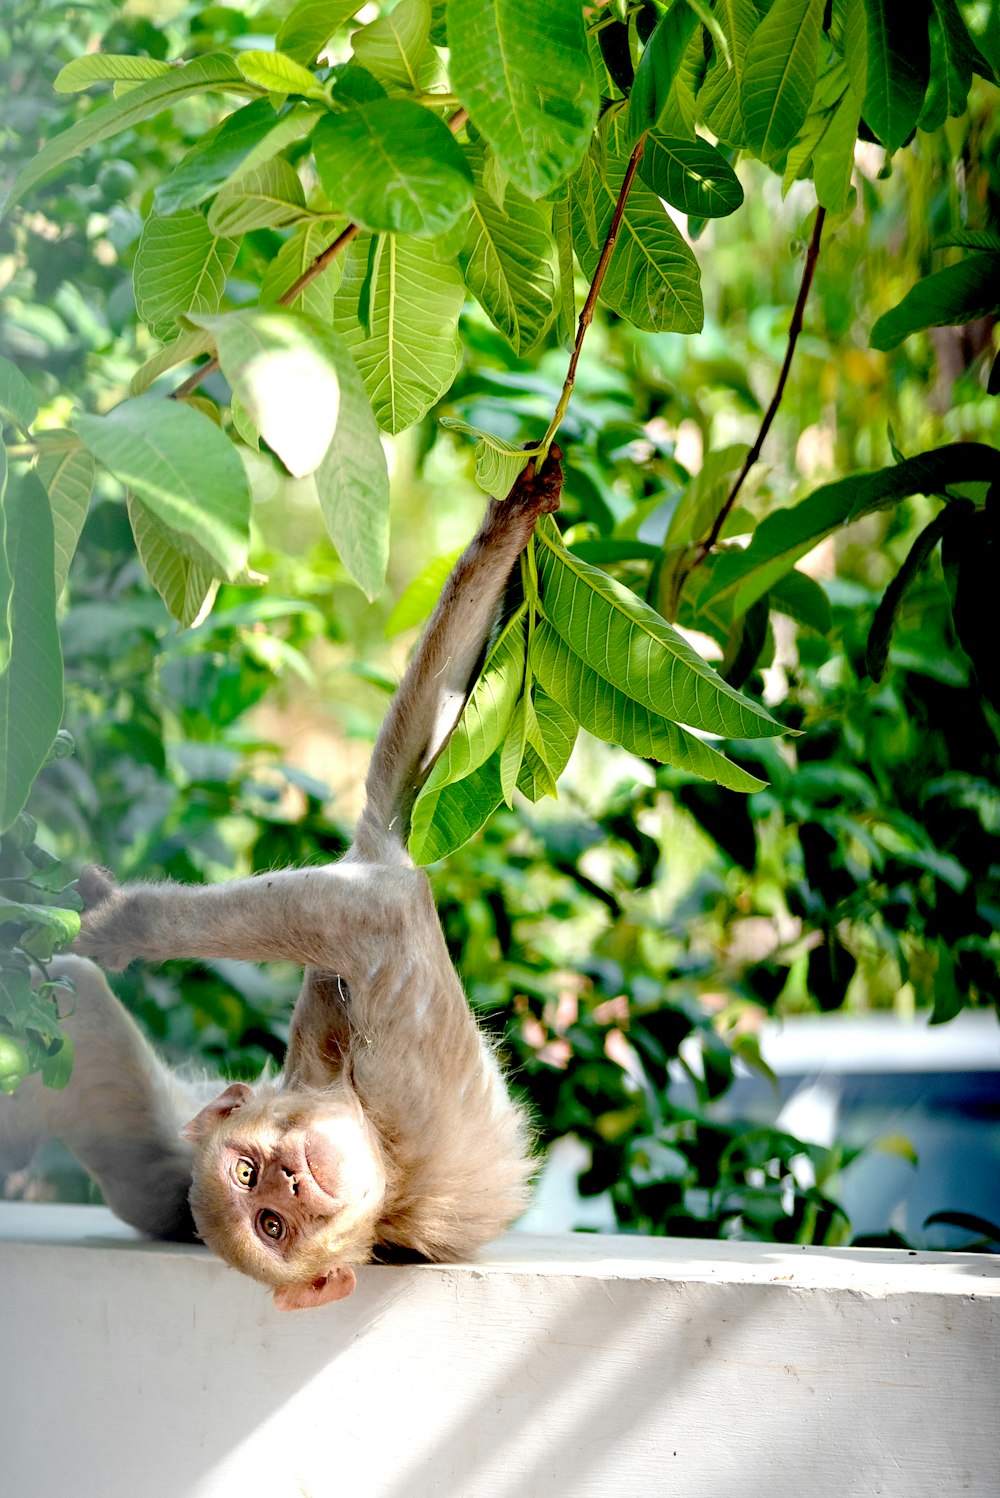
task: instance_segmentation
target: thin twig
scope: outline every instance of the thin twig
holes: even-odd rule
[[[588,294],[579,318],[577,333],[562,391],[552,419],[540,446],[537,462],[539,467],[544,461],[560,424],[564,418],[575,382],[577,367],[587,329],[592,322],[596,304],[617,240],[627,200],[645,147],[647,133],[643,132],[632,151],[624,176],[609,228]]]
[[[287,306],[293,303],[305,288],[321,275],[333,261],[360,232],[359,225],[351,223],[347,226],[328,247],[323,250],[277,300],[278,306]],[[180,399],[194,392],[207,376],[219,368],[219,360],[216,354],[201,365],[171,393],[170,399]],[[468,120],[468,112],[461,106],[446,122],[450,131],[456,135]]]

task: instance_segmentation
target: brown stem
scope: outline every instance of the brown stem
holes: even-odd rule
[[[647,133],[643,132],[632,151],[623,179],[609,228],[593,278],[578,323],[578,329],[561,394],[554,414],[539,450],[538,463],[543,462],[553,439],[565,415],[575,381],[577,368],[586,332],[593,319],[596,304],[617,240],[629,194],[645,147]]]
[[[360,232],[359,225],[351,223],[347,226],[327,248],[320,252],[305,270],[277,300],[277,305],[286,306],[294,302],[301,292],[318,277]],[[170,398],[179,399],[193,393],[207,376],[219,367],[218,356],[213,356],[200,366],[172,392]],[[459,107],[446,122],[449,130],[456,135],[468,120],[468,114],[464,107]]]
[[[785,356],[773,396],[763,419],[756,438],[736,479],[706,538],[697,548],[692,562],[685,576],[702,562],[716,544],[722,529],[749,472],[760,456],[762,448],[780,404],[789,373],[798,338],[802,330],[804,311],[817,263],[826,209],[819,205],[799,289],[790,324]]]

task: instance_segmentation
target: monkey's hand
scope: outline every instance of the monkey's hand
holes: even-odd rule
[[[561,467],[562,453],[558,446],[553,445],[540,470],[536,471],[535,459],[531,459],[515,482],[506,499],[502,503],[502,510],[509,516],[512,510],[525,519],[533,522],[543,514],[555,512],[560,506],[563,477]]]
[[[138,953],[139,931],[127,888],[118,885],[109,870],[93,865],[84,866],[76,885],[84,904],[84,910],[81,920],[81,929],[71,948],[76,953],[96,959],[103,967],[113,971],[122,970]]]

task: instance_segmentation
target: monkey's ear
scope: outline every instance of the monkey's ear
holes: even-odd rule
[[[207,1105],[188,1123],[181,1129],[181,1137],[190,1142],[197,1144],[219,1123],[253,1096],[252,1088],[245,1083],[235,1082],[229,1086],[215,1099]]]
[[[274,1290],[274,1302],[277,1309],[284,1311],[316,1307],[342,1299],[351,1294],[356,1287],[356,1275],[349,1266],[336,1266],[325,1274],[308,1283],[280,1286]]]

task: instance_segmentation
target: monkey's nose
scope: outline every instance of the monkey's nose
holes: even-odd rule
[[[283,1175],[287,1178],[292,1195],[297,1197],[299,1189],[296,1173],[287,1167],[281,1167]]]

